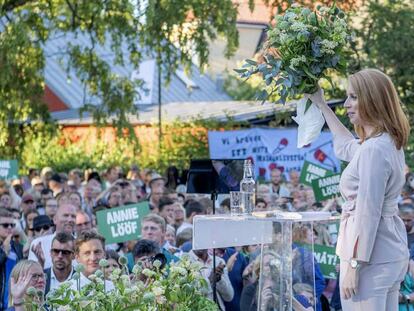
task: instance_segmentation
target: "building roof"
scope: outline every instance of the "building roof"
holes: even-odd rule
[[[68,60],[68,56],[64,52],[68,46],[74,42],[84,47],[89,47],[90,43],[86,36],[80,32],[65,34],[59,33],[46,42],[45,49],[46,60],[45,73],[45,80],[46,84],[51,91],[66,104],[69,109],[78,109],[83,106],[86,102],[98,105],[100,101],[98,98],[91,96],[79,78],[72,72],[66,73],[65,66]],[[193,65],[191,77],[186,77],[181,70],[172,74],[170,83],[168,87],[165,86],[165,78],[162,79],[162,85],[161,98],[163,103],[182,102],[194,102],[223,101],[232,100],[228,94],[221,90],[211,78],[205,74],[201,74],[197,66]],[[110,40],[108,39],[106,46],[96,45],[95,49],[96,53],[109,62],[112,73],[126,77],[143,79],[148,93],[139,90],[141,97],[136,104],[145,105],[150,105],[158,103],[158,71],[155,60],[150,56],[146,56],[140,65],[139,71],[135,71],[128,59],[129,52],[127,46],[123,47],[125,61],[125,65],[123,66],[113,64],[114,54],[110,48]],[[144,55],[151,55],[148,52]]]
[[[262,104],[260,101],[217,101],[215,102],[195,102],[168,103],[162,105],[162,120],[167,122],[176,120],[189,121],[195,119],[213,119],[221,121],[226,121],[229,117],[236,121],[248,121],[251,123],[260,123],[264,120],[272,119],[277,112],[295,112],[297,100],[290,102],[285,105],[275,105],[274,103],[266,102]],[[52,113],[52,118],[62,125],[88,125],[93,124],[93,120],[91,116],[86,113],[82,119],[79,118],[79,111],[75,109]],[[129,121],[133,124],[150,124],[158,122],[158,105],[138,105],[139,116],[129,115]],[[343,103],[343,100],[333,100],[328,102],[330,106],[335,106]]]

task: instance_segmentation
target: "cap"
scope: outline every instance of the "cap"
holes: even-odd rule
[[[22,202],[33,201],[33,202],[35,201],[33,196],[30,194],[24,194],[22,197]]]
[[[42,179],[38,176],[34,176],[36,177],[33,177],[31,181],[31,185],[34,186],[41,184],[42,184]]]
[[[53,173],[53,169],[50,167],[44,167],[41,171],[41,176],[43,176],[47,174],[48,173]]]
[[[50,181],[54,181],[58,183],[62,183],[62,179],[60,175],[58,174],[53,174],[50,179]]]
[[[36,216],[33,220],[33,229],[34,229],[47,225],[51,226],[52,225],[52,221],[51,220],[47,215],[38,215],[40,216]]]
[[[150,179],[149,185],[150,185],[157,180],[164,180],[165,183],[166,181],[166,179],[159,174],[157,173],[153,173],[151,176],[151,181]]]

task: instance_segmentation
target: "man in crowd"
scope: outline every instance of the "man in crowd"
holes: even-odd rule
[[[33,229],[34,237],[37,238],[39,237],[48,235],[53,233],[53,225],[51,220],[48,216],[44,215],[38,215],[40,216],[36,216],[33,220]]]
[[[13,231],[16,225],[15,221],[12,214],[4,208],[0,208],[0,310],[7,309],[8,303],[9,284],[10,274],[13,268],[19,260],[23,258],[23,251],[21,246],[13,241]]]
[[[78,236],[83,232],[92,229],[92,223],[90,217],[86,212],[82,211],[78,211],[76,214],[76,226],[75,224],[76,231],[76,235]]]
[[[20,206],[20,210],[22,211],[22,218],[21,220],[22,226],[25,230],[27,224],[26,224],[25,220],[25,216],[32,210],[36,210],[36,204],[34,198],[31,194],[24,194],[22,198]]]
[[[75,257],[76,261],[84,267],[84,271],[80,273],[80,289],[91,282],[88,277],[94,273],[99,269],[99,261],[105,258],[105,238],[97,233],[93,230],[82,232],[77,238],[75,242]],[[110,291],[114,289],[113,283],[105,280],[105,285],[106,291]],[[72,288],[77,290],[77,281],[72,280]]]
[[[105,181],[106,188],[108,188],[114,184],[116,180],[120,179],[119,178],[119,174],[118,169],[114,166],[112,166],[107,169],[105,177],[106,177],[106,183]]]
[[[270,175],[271,179],[270,192],[272,201],[276,201],[278,204],[282,204],[287,202],[286,198],[290,197],[290,192],[287,187],[285,187],[282,183],[282,175],[283,175],[281,170],[277,168],[275,168],[271,170]]]
[[[153,269],[153,263],[157,256],[160,259],[157,259],[161,261],[165,259],[166,261],[166,258],[159,255],[161,252],[160,248],[156,242],[150,240],[142,239],[135,244],[133,251],[134,260],[135,264],[141,263],[144,268]],[[146,279],[144,275],[139,276],[143,282]],[[166,262],[161,262],[164,263]]]
[[[297,190],[300,190],[300,173],[296,170],[292,169],[294,170],[289,171],[289,181],[288,188],[290,192]]]
[[[166,256],[168,264],[172,261],[176,261],[179,259],[175,256],[173,256],[169,249],[172,246],[167,242],[165,241],[166,227],[166,223],[164,219],[160,216],[155,214],[150,214],[146,216],[142,219],[141,235],[142,239],[145,239],[153,241],[157,243],[161,249],[162,253]]]
[[[222,258],[216,256],[216,269],[215,274],[213,268],[213,257],[208,254],[208,250],[207,249],[203,250],[192,250],[188,253],[192,261],[200,263],[203,266],[200,270],[201,273],[206,280],[209,286],[208,289],[208,297],[213,300],[213,290],[214,284],[216,285],[217,295],[218,302],[221,310],[226,310],[224,305],[224,301],[228,302],[232,301],[234,295],[234,291],[230,281],[228,273],[225,262]]]
[[[44,188],[40,193],[40,203],[43,207],[44,206],[46,205],[46,201],[50,199],[53,199],[53,191],[48,188]]]
[[[61,232],[56,234],[52,241],[52,246],[50,254],[52,261],[52,267],[45,270],[46,277],[46,282],[45,295],[51,290],[57,289],[62,283],[71,279],[73,272],[72,262],[74,258],[74,240],[73,235],[69,234],[65,232]]]
[[[205,207],[199,202],[197,201],[190,201],[185,208],[186,212],[186,220],[177,230],[177,235],[182,231],[187,228],[192,228],[193,226],[193,218],[197,215],[205,215],[206,213]]]
[[[52,265],[50,256],[44,254],[49,254],[52,246],[52,241],[56,234],[60,232],[65,232],[69,234],[73,234],[75,229],[76,211],[76,206],[66,203],[59,206],[56,214],[54,218],[55,229],[55,233],[38,238],[32,241],[31,245],[28,259],[38,261],[42,265],[44,269],[49,269]]]
[[[174,225],[175,221],[175,205],[174,207],[175,202],[169,198],[167,197],[162,197],[159,202],[159,215],[164,218],[167,224]]]
[[[68,183],[70,182],[75,190],[81,192],[82,182],[82,174],[81,170],[77,169],[74,169],[69,172],[69,177],[68,175],[69,180]]]
[[[52,190],[54,198],[55,197],[57,197],[57,195],[64,191],[63,181],[60,175],[58,174],[53,174],[50,179],[48,184],[50,189]]]
[[[58,204],[57,200],[53,198],[50,198],[45,201],[45,214],[51,219],[53,219],[56,214],[57,208],[58,208]]]

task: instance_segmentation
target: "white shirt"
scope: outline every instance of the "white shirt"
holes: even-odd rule
[[[80,287],[81,289],[85,286],[93,282],[82,273],[80,273]],[[106,280],[105,281],[105,288],[106,292],[109,292],[115,289],[113,282]],[[72,283],[71,288],[72,289],[77,291],[78,289],[78,281],[72,278],[70,281]]]
[[[218,302],[220,306],[221,310],[226,310],[224,305],[224,301],[231,302],[234,296],[234,290],[230,281],[227,268],[226,267],[225,262],[221,257],[216,257],[216,267],[222,264],[225,266],[223,273],[220,280],[216,284]],[[207,282],[208,286],[208,298],[213,299],[213,291],[212,286],[210,283],[209,277],[213,270],[213,257],[209,254],[206,263],[201,259],[191,250],[189,253],[190,259],[195,262],[199,262],[203,266],[200,271],[202,275]]]
[[[29,254],[28,259],[31,260],[38,262],[38,260],[36,256],[32,250],[32,248],[37,246],[40,242],[41,243],[45,261],[43,269],[47,269],[52,267],[52,263],[50,251],[51,251],[52,243],[53,238],[55,237],[56,233],[55,233],[44,236],[40,237],[39,237],[33,240],[30,246]]]
[[[51,291],[58,288],[62,283],[70,280],[72,276],[73,272],[73,267],[72,269],[68,276],[65,280],[61,282],[57,279],[55,274],[54,273],[53,267],[51,268],[50,291]]]

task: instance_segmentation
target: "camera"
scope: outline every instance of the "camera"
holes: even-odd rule
[[[152,265],[157,259],[160,263],[161,261],[161,266],[158,268],[161,270],[165,267],[167,263],[167,259],[165,255],[163,253],[159,253],[157,254],[152,257],[151,256],[151,261]]]

